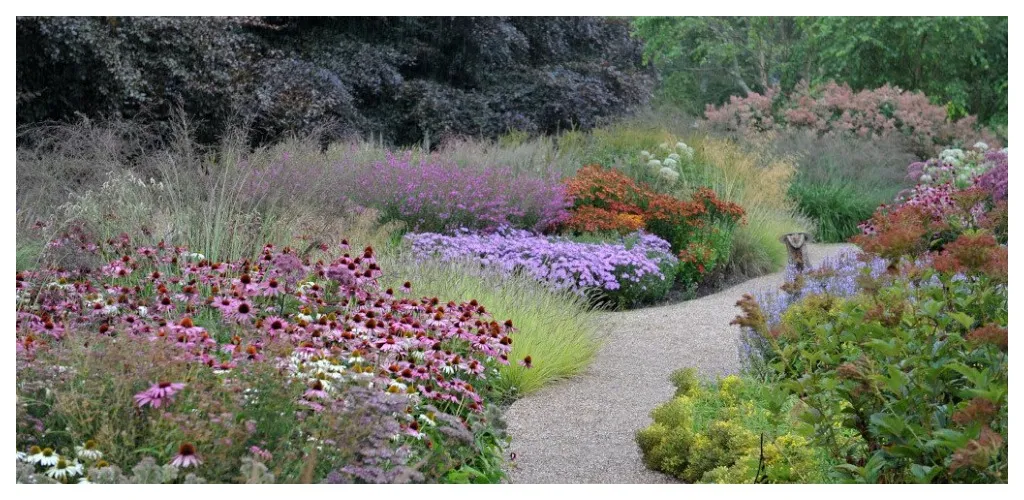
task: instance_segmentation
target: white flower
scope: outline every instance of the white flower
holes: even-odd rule
[[[669,158],[664,161],[664,164],[666,167],[673,168],[677,166],[677,162],[675,159]]]
[[[59,479],[63,479],[69,477],[74,477],[82,474],[83,468],[81,464],[76,460],[69,463],[65,459],[61,458],[55,465],[46,471],[46,475],[52,478]]]
[[[982,141],[977,141],[973,146],[974,149],[978,150],[983,152],[988,150],[990,146],[986,143]]]
[[[25,452],[20,451],[16,451],[16,460],[19,461],[26,461],[27,455]]]
[[[668,143],[666,142],[664,142],[660,144],[659,147],[665,150],[670,150],[670,147]]]
[[[50,448],[47,448],[40,450],[37,446],[30,450],[30,454],[26,458],[26,462],[37,464],[44,466],[54,466],[61,457]]]
[[[676,170],[666,167],[659,171],[659,177],[666,181],[670,183],[674,183],[678,180],[679,174]]]
[[[933,181],[932,176],[928,174],[925,174],[920,177],[920,182],[925,184],[930,183]]]
[[[139,306],[138,308],[138,312],[140,316],[146,316],[148,313],[148,308],[144,306]]]
[[[420,414],[418,418],[423,424],[431,426],[435,426],[437,424],[425,414]]]
[[[657,175],[657,172],[663,167],[662,163],[658,160],[654,159],[655,160],[650,160],[647,164],[649,170],[652,175]]]
[[[646,160],[650,158],[651,157],[651,153],[650,152],[646,150],[642,150],[640,153],[640,156],[644,159]]]
[[[667,158],[677,161],[680,159],[680,155],[677,153],[673,153],[667,156],[669,157]]]

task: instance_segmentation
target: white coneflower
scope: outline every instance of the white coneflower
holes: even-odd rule
[[[16,451],[16,460],[19,461],[26,461],[27,455],[25,452],[20,451]]]
[[[98,449],[95,440],[88,440],[81,446],[76,447],[76,453],[78,457],[87,460],[97,460],[103,457],[102,452]]]
[[[54,450],[48,447],[41,450],[38,447],[34,446],[30,450],[30,454],[26,459],[26,461],[44,466],[52,466],[56,464],[60,458],[58,454],[54,452]],[[31,452],[36,451],[36,454]]]
[[[421,414],[417,417],[423,424],[431,426],[435,426],[436,424],[437,423],[426,414]]]
[[[45,472],[47,476],[56,479],[64,479],[81,475],[83,471],[82,465],[76,460],[69,462],[65,458],[60,458],[53,466]]]

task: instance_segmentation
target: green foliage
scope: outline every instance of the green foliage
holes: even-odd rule
[[[854,185],[834,183],[816,184],[796,182],[790,186],[789,194],[797,203],[801,212],[816,222],[817,226],[815,232],[818,241],[826,243],[844,242],[860,232],[858,224],[870,218],[881,201],[859,192]]]
[[[430,261],[418,261],[395,256],[382,261],[381,267],[395,270],[382,278],[383,285],[397,289],[407,280],[413,283],[413,293],[418,296],[435,296],[443,300],[469,301],[475,299],[486,305],[488,310],[497,317],[510,318],[516,330],[510,365],[501,367],[499,379],[493,383],[504,399],[510,400],[522,395],[531,393],[552,382],[581,373],[591,362],[599,346],[595,313],[584,298],[570,291],[554,292],[528,276],[516,275],[499,278],[455,264],[443,264]],[[532,368],[521,367],[517,361],[531,355]]]
[[[815,410],[804,417],[816,430],[815,441],[845,463],[838,468],[848,482],[1007,482],[1007,435],[1008,355],[1006,350],[1007,288],[984,275],[955,278],[952,273],[925,272],[913,279],[894,279],[890,284],[869,286],[861,295],[848,299],[811,295],[784,312],[778,337],[771,341],[774,358],[769,365],[783,388]]]
[[[812,47],[823,79],[832,78],[846,82],[856,88],[874,88],[887,83],[907,89],[919,90],[936,99],[936,103],[945,105],[953,119],[976,113],[982,120],[1005,124],[1008,108],[1008,17],[822,17],[806,21],[807,43]]]
[[[774,134],[770,137],[768,146],[775,154],[794,159],[797,169],[788,194],[796,203],[803,214],[814,220],[816,240],[822,242],[843,242],[859,232],[856,226],[870,217],[876,207],[890,202],[901,189],[912,187],[913,183],[905,174],[905,166],[916,160],[916,156],[906,152],[901,138],[869,139],[846,136],[817,137],[813,134],[790,131]]]
[[[764,93],[776,85],[788,90],[802,79],[818,84],[831,79],[849,84],[856,90],[879,87],[886,83],[914,91],[922,91],[946,107],[953,120],[973,113],[990,125],[1005,128],[1008,116],[1008,17],[926,17],[922,16],[886,17],[742,17],[637,17],[633,23],[635,33],[645,41],[644,58],[660,69],[662,80],[658,91],[661,100],[685,107],[691,113],[702,113],[704,104],[722,104],[732,95],[747,96],[752,92]]]
[[[691,483],[754,483],[824,482],[829,464],[826,452],[811,445],[799,432],[800,427],[797,417],[806,411],[796,399],[767,384],[733,375],[712,383],[699,383],[694,369],[675,371],[670,379],[676,387],[674,398],[651,411],[654,424],[636,433],[646,466]]]
[[[685,105],[690,113],[702,113],[704,103],[722,103],[732,95],[745,95],[753,91],[762,92],[777,84],[792,86],[800,79],[796,76],[805,68],[801,55],[802,27],[795,17],[708,17],[637,17],[634,22],[635,33],[645,41],[644,58],[660,69],[664,79],[661,90],[662,98],[670,102]]]

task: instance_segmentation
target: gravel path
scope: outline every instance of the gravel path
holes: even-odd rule
[[[517,458],[509,464],[510,481],[516,483],[659,483],[674,482],[670,477],[646,469],[634,440],[635,432],[651,423],[648,414],[654,407],[670,398],[674,391],[668,379],[671,372],[682,367],[695,366],[703,377],[735,373],[739,367],[737,345],[739,330],[728,323],[739,313],[734,303],[745,293],[782,285],[783,273],[759,277],[700,299],[657,307],[605,314],[605,342],[587,374],[556,384],[516,401],[505,414],[512,440],[510,450]],[[853,246],[842,244],[811,246],[809,255],[812,264]]]

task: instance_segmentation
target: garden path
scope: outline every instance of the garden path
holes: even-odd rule
[[[780,272],[750,280],[714,294],[690,301],[629,311],[606,313],[603,319],[605,342],[586,374],[553,385],[516,401],[505,414],[511,439],[509,473],[512,483],[674,483],[671,477],[646,469],[634,437],[636,431],[650,424],[649,411],[672,396],[674,390],[667,377],[678,368],[693,366],[705,377],[735,373],[739,370],[738,327],[728,324],[740,311],[734,306],[744,293],[781,286],[784,274]],[[813,264],[854,246],[847,244],[810,245],[809,256]]]

